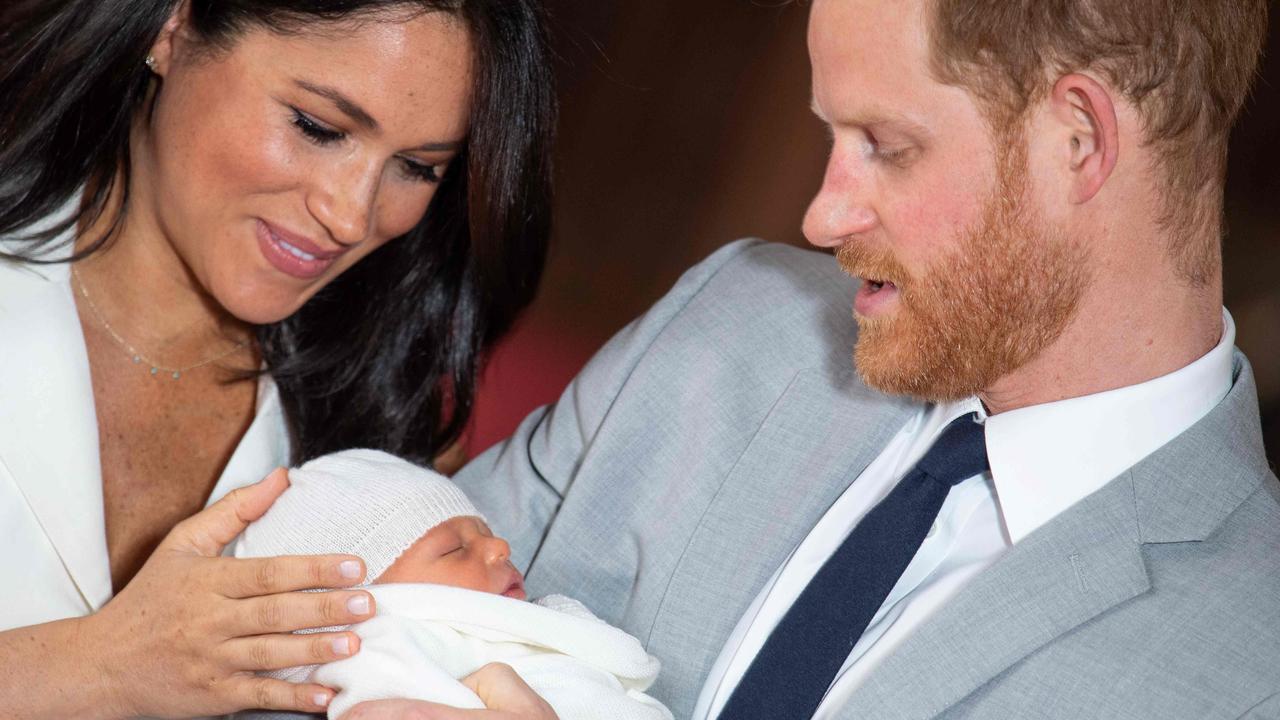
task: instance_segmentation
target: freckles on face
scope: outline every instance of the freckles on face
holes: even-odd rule
[[[430,13],[315,26],[288,37],[259,28],[245,31],[228,50],[199,53],[178,43],[158,93],[138,164],[141,194],[148,195],[159,232],[201,287],[231,314],[250,323],[270,323],[287,317],[323,287],[380,246],[408,232],[421,220],[447,167],[466,136],[470,113],[471,45],[466,29],[447,14]]]

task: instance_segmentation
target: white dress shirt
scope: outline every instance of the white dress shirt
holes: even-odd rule
[[[766,640],[812,578],[862,518],[921,459],[952,419],[975,412],[984,424],[991,471],[967,479],[952,488],[931,531],[849,655],[813,718],[831,718],[867,677],[904,639],[980,572],[996,561],[1007,549],[1195,424],[1226,396],[1232,383],[1235,330],[1230,314],[1223,310],[1224,331],[1218,344],[1202,358],[1172,373],[1140,384],[1091,395],[1019,409],[989,417],[977,397],[959,402],[922,406],[879,455],[843,493],[765,585],[732,632],[707,679],[692,717],[696,720],[716,718]]]

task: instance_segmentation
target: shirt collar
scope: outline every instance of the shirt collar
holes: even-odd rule
[[[1138,384],[1091,395],[1012,410],[986,419],[986,440],[993,480],[1010,541],[1014,544],[1194,425],[1227,396],[1232,384],[1235,326],[1229,313],[1223,308],[1223,333],[1217,345],[1198,360],[1172,373]]]

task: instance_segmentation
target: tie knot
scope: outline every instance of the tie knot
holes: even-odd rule
[[[989,466],[985,442],[985,427],[977,422],[976,413],[970,413],[954,420],[947,426],[934,444],[915,467],[941,483],[954,485],[968,478],[988,470]]]

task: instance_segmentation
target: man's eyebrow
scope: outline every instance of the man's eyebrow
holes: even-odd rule
[[[928,135],[927,128],[921,123],[906,116],[874,108],[870,108],[860,112],[855,116],[838,118],[834,120],[825,116],[815,97],[811,102],[811,110],[820,120],[829,125],[835,125],[869,128],[879,126],[887,126],[900,128],[917,134]]]
[[[379,123],[357,103],[335,88],[315,84],[299,79],[295,79],[295,83],[298,87],[330,100],[338,109],[360,125],[370,130],[375,131],[379,130]]]

